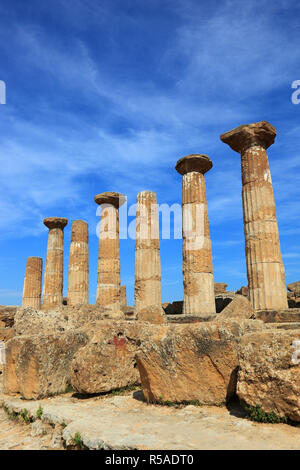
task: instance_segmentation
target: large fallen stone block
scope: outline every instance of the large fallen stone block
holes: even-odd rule
[[[291,283],[287,285],[287,289],[291,292],[300,292],[300,281],[296,281],[298,282]]]
[[[214,289],[215,295],[222,293],[225,293],[228,286],[226,283],[216,283],[215,281],[214,285]]]
[[[225,293],[216,294],[215,296],[216,312],[216,313],[220,313],[234,298],[236,294],[235,293],[230,291],[226,291]]]
[[[248,286],[243,286],[238,290],[237,289],[236,294],[242,295],[246,297],[248,297],[249,293],[249,289]]]
[[[163,302],[162,307],[166,315],[178,315],[183,314],[183,301],[175,301],[171,303],[164,303]]]
[[[15,332],[14,328],[8,328],[0,327],[0,341],[2,341],[6,342],[15,336]]]
[[[60,306],[47,311],[41,310],[36,310],[32,308],[19,308],[15,315],[15,325],[16,335],[50,334],[59,333],[79,328],[81,329],[88,324],[91,325],[101,320],[106,320],[114,316],[113,312],[98,305],[81,305],[79,306]],[[115,315],[119,318],[126,318],[122,312],[115,312]]]
[[[224,308],[217,318],[219,320],[223,320],[236,318],[237,319],[249,319],[254,315],[254,311],[248,299],[241,295],[236,294],[232,301]]]
[[[10,394],[19,393],[27,399],[37,399],[59,393],[63,393],[70,382],[70,367],[72,359],[76,351],[87,343],[88,337],[86,333],[79,331],[69,331],[69,332],[48,336],[40,335],[16,337],[7,342],[6,347],[6,363],[4,367],[4,389],[5,393]]]
[[[71,366],[71,382],[74,389],[80,393],[92,394],[97,393],[106,392],[140,382],[139,372],[136,366],[135,355],[144,339],[148,338],[153,335],[162,334],[168,327],[161,327],[146,322],[132,321],[134,322],[124,321],[122,322],[111,322],[104,324],[103,321],[90,337],[90,341],[74,355]]]
[[[240,369],[238,376],[237,391],[238,396],[248,404],[254,406],[259,405],[264,411],[269,413],[273,411],[280,416],[284,416],[294,421],[300,422],[300,330],[281,330],[269,329],[254,333],[250,333],[241,338],[238,350]]]
[[[0,308],[0,319],[1,327],[12,327],[14,324],[14,317],[19,307],[15,306],[5,306],[1,305]]]
[[[196,400],[204,404],[218,404],[230,398],[235,392],[238,365],[237,348],[237,343],[240,337],[246,332],[263,328],[263,322],[252,320],[197,323],[186,325],[170,325],[159,338],[151,337],[142,341],[140,349],[136,357],[144,394],[147,400],[151,402],[155,401],[188,402]]]

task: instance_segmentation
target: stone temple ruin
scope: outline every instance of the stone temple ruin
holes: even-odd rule
[[[276,130],[270,123],[263,121],[238,127],[221,135],[221,140],[241,155],[243,214],[248,285],[235,292],[227,292],[225,283],[214,283],[209,222],[204,174],[214,166],[207,155],[193,154],[177,160],[176,169],[182,176],[183,272],[184,300],[162,305],[159,224],[156,193],[142,190],[137,196],[136,222],[134,308],[126,305],[126,287],[120,283],[119,210],[126,197],[120,193],[108,192],[95,195],[95,201],[101,208],[96,305],[89,305],[89,239],[87,223],[81,220],[73,220],[69,259],[67,305],[63,304],[63,274],[64,229],[68,222],[67,218],[51,217],[43,220],[49,231],[42,295],[42,258],[28,257],[25,275],[22,307],[11,311],[4,306],[0,312],[0,340],[6,342],[6,362],[3,366],[4,394],[36,400],[64,392],[69,385],[79,394],[98,394],[140,383],[145,399],[152,403],[186,403],[197,402],[209,405],[224,403],[236,396],[249,406],[259,406],[267,413],[274,413],[282,419],[300,422],[300,371],[292,345],[300,339],[300,282],[290,284],[286,292],[284,265],[282,261],[272,182],[266,150],[275,140]]]

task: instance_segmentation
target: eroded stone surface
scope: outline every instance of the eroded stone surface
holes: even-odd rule
[[[111,322],[102,322],[95,330],[93,336],[89,333],[90,339],[86,346],[80,349],[73,359],[71,367],[71,382],[75,390],[81,393],[100,393],[127,386],[141,382],[136,364],[135,355],[142,341],[152,335],[157,330],[150,323],[136,321]]]
[[[268,309],[282,309],[287,308],[287,301],[285,285],[285,274],[281,254],[275,203],[274,199],[272,182],[266,149],[274,142],[276,131],[272,125],[265,121],[241,126],[224,134],[220,138],[234,150],[241,154],[242,181],[242,191],[247,272],[250,301],[255,310]]]
[[[287,285],[288,290],[291,292],[296,292],[300,293],[300,281],[296,281],[298,282],[291,283]]]
[[[135,309],[138,319],[155,323],[162,323],[166,321],[161,304],[161,271],[160,248],[158,212],[156,194],[151,191],[141,191],[137,197],[136,223],[135,262]]]
[[[212,261],[212,257],[205,184],[204,173],[212,167],[212,163],[208,156],[192,154],[182,158],[177,162],[176,169],[179,173],[183,175],[182,186],[182,206],[183,228],[183,273],[184,295],[183,314],[206,316],[215,313],[214,284]]]
[[[225,293],[226,291],[226,289],[228,285],[225,283],[214,283],[214,289],[215,295],[222,293]]]
[[[142,401],[142,394],[138,391],[122,396],[101,396],[83,400],[77,399],[70,394],[37,401],[26,401],[26,407],[30,416],[36,419],[39,406],[43,408],[43,423],[47,422],[58,427],[64,424],[63,437],[66,445],[72,445],[72,438],[79,432],[85,446],[90,449],[121,450],[136,450],[155,449],[159,450],[236,449],[274,449],[299,449],[300,429],[283,424],[262,424],[248,421],[239,407],[223,407],[203,406],[199,407],[190,405],[181,408],[167,407],[148,404]],[[40,448],[39,438],[27,437],[30,432],[30,426],[19,427],[15,422],[8,421],[4,411],[0,410],[0,440],[2,448]],[[20,413],[24,410],[24,400],[0,395],[0,400],[12,411]],[[47,444],[49,438],[47,434],[45,438]]]
[[[66,218],[51,217],[44,219],[44,224],[49,228],[46,263],[45,267],[43,291],[43,309],[48,309],[58,305],[62,305],[63,297],[63,244],[64,236],[63,231],[68,222]]]
[[[251,320],[234,320],[220,322],[200,322],[187,325],[170,325],[161,329],[157,338],[151,337],[147,340],[142,341],[140,350],[137,354],[137,362],[144,394],[148,401],[163,401],[178,402],[196,400],[204,404],[217,404],[224,402],[234,394],[238,367],[237,348],[238,339],[247,331],[263,329],[263,322]]]
[[[300,422],[300,346],[293,347],[293,343],[300,340],[300,330],[286,330],[271,329],[269,330],[246,334],[241,340],[239,346],[239,356],[240,368],[238,376],[237,393],[239,397],[249,404],[253,406],[259,405],[266,412],[274,412],[280,416],[284,416],[294,421]]]
[[[88,224],[81,220],[75,220],[72,225],[72,231],[70,248],[68,280],[68,305],[80,305],[89,303],[89,239]]]
[[[31,257],[27,259],[25,276],[24,281],[22,304],[23,307],[31,307],[37,309],[41,308],[42,277],[42,272],[43,262],[42,258],[36,257]]]
[[[247,298],[241,295],[236,294],[232,301],[222,311],[217,318],[218,320],[233,319],[233,318],[240,319],[249,319],[254,316],[254,311],[250,303]]]
[[[87,343],[88,337],[84,332],[78,331],[69,331],[61,334],[25,336],[15,337],[6,343],[6,363],[3,370],[4,389],[6,393],[11,394],[20,393],[25,399],[36,399],[54,394],[65,392],[67,386],[70,382],[70,366],[72,358],[76,351]]]
[[[102,206],[101,215],[99,241],[98,274],[96,303],[101,306],[108,308],[113,311],[117,312],[121,312],[120,299],[120,259],[119,236],[119,208],[126,200],[124,195],[118,193],[108,192],[95,196],[95,202]]]

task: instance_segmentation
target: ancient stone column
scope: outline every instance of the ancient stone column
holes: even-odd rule
[[[200,154],[192,154],[179,159],[176,165],[176,170],[183,176],[182,185],[182,206],[183,228],[183,273],[184,295],[183,313],[202,317],[206,317],[215,314],[216,310],[215,303],[211,242],[210,236],[205,181],[204,175],[212,166],[212,162],[208,156]]]
[[[113,192],[107,192],[96,195],[94,201],[101,206],[101,215],[99,241],[98,274],[96,303],[114,312],[120,312],[120,259],[119,236],[119,208],[126,200],[125,196],[121,194]]]
[[[63,231],[68,222],[66,218],[51,217],[44,219],[44,223],[49,229],[46,263],[44,276],[43,297],[43,309],[49,309],[53,307],[62,305],[63,299],[63,242],[64,236]]]
[[[24,282],[23,294],[22,305],[23,308],[27,307],[31,307],[38,310],[41,308],[41,300],[42,278],[42,270],[43,262],[42,258],[36,257],[28,257],[27,260]]]
[[[139,320],[149,321],[156,323],[160,323],[164,322],[164,314],[161,304],[161,266],[160,253],[159,222],[156,195],[153,191],[141,191],[137,197],[136,222],[135,264],[135,311]]]
[[[127,306],[127,300],[126,289],[126,285],[122,285],[121,287],[120,285],[120,302],[121,310],[125,309]]]
[[[242,186],[243,213],[244,219],[245,246],[247,266],[247,274],[249,286],[249,297],[254,310],[269,309],[274,310],[287,308],[287,299],[285,283],[285,274],[281,254],[275,203],[274,199],[272,182],[266,149],[273,144],[276,136],[276,129],[266,121],[240,126],[222,135],[221,140],[226,143],[235,151],[241,154]]]
[[[89,239],[88,224],[81,220],[75,220],[72,225],[72,231],[70,248],[68,280],[68,305],[80,305],[89,303]]]

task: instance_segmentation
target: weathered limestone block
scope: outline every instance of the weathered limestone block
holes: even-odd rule
[[[25,399],[37,399],[59,393],[63,393],[70,382],[70,367],[71,361],[76,351],[87,343],[88,338],[87,334],[81,331],[71,331],[64,333],[44,336],[40,335],[15,337],[6,343],[6,364],[4,365],[3,378],[4,391],[8,394],[20,393]]]
[[[240,370],[238,375],[237,392],[240,399],[253,406],[259,405],[266,412],[274,412],[280,416],[284,416],[294,421],[300,422],[300,330],[277,330],[262,331],[248,334],[241,339],[238,350],[240,366]],[[293,347],[294,341],[298,341],[298,347]]]
[[[250,301],[255,310],[270,309],[280,309],[287,308],[284,267],[282,261],[272,182],[266,149],[273,144],[276,136],[276,129],[266,121],[240,126],[222,135],[221,140],[226,143],[235,151],[241,154],[243,211],[244,215],[245,244]]]
[[[178,160],[176,166],[176,170],[183,176],[182,185],[182,207],[183,229],[183,270],[184,298],[183,313],[205,317],[215,313],[214,284],[212,261],[211,243],[209,227],[205,182],[204,174],[212,167],[212,163],[208,156],[204,155],[189,155]]]
[[[27,260],[26,270],[25,275],[23,292],[22,307],[30,307],[38,309],[42,308],[41,307],[41,302],[42,280],[42,272],[43,262],[42,258],[36,257],[29,257]]]
[[[137,320],[148,322],[155,324],[166,324],[167,322],[167,318],[162,307],[160,306],[153,305],[153,306],[142,308],[137,316]]]
[[[228,285],[225,283],[214,283],[214,289],[215,295],[222,293],[225,293],[226,291],[226,289]]]
[[[9,328],[4,327],[0,327],[0,341],[2,341],[6,342],[15,336],[15,329],[13,328],[7,327]]]
[[[250,296],[249,295],[249,291],[248,286],[243,286],[238,290],[237,289],[236,294],[242,295],[246,297]]]
[[[43,293],[43,309],[48,309],[58,305],[62,305],[63,299],[63,242],[64,236],[63,231],[68,222],[66,218],[51,217],[44,219],[44,223],[49,229],[46,264],[45,267]]]
[[[223,311],[226,307],[226,306],[230,304],[233,299],[234,299],[236,295],[235,293],[230,291],[226,291],[225,293],[220,294],[216,294],[215,299],[216,308],[216,312],[219,313]]]
[[[127,300],[126,289],[126,285],[122,285],[121,287],[120,285],[120,302],[121,310],[124,311],[127,307]]]
[[[161,323],[166,322],[161,304],[161,265],[160,254],[159,221],[156,194],[151,191],[141,191],[137,197],[136,223],[135,262],[135,309],[138,319],[155,323]]]
[[[72,225],[72,231],[70,248],[68,280],[68,305],[80,305],[89,303],[89,239],[88,224],[81,220],[75,220]]]
[[[141,382],[136,364],[135,355],[139,348],[140,343],[146,338],[155,333],[157,327],[148,323],[136,321],[134,322],[122,321],[124,322],[108,322],[99,324],[87,345],[79,350],[75,355],[72,362],[72,366],[71,383],[75,390],[81,393],[87,393],[91,394],[105,392]]]
[[[291,283],[287,285],[288,290],[291,292],[296,292],[300,293],[300,281],[296,281],[298,282]]]
[[[112,319],[117,316],[108,309],[106,309],[98,305],[82,305],[78,306],[63,306],[57,307],[46,312],[44,311],[40,311],[29,308],[24,309],[19,308],[15,316],[15,327],[16,335],[33,335],[38,334],[49,335],[75,329],[91,328],[96,322],[104,320]],[[124,314],[120,312],[120,319],[124,319]]]
[[[113,311],[117,312],[121,312],[120,301],[120,259],[119,236],[119,208],[126,200],[125,196],[121,194],[113,192],[107,192],[96,195],[94,199],[97,204],[101,206],[101,215],[99,241],[98,274],[96,303]]]
[[[183,314],[183,301],[175,301],[171,303],[166,303],[162,304],[162,306],[164,310],[166,315],[178,315]]]
[[[17,306],[0,306],[0,318],[1,324],[3,323],[5,324],[1,326],[9,327],[12,327],[14,324],[14,317],[19,307]]]
[[[252,320],[235,320],[220,322],[202,322],[185,325],[170,325],[163,330],[160,339],[150,338],[142,341],[140,349],[136,357],[144,395],[148,401],[164,401],[179,402],[196,400],[204,404],[219,404],[230,398],[235,391],[238,366],[237,343],[239,339],[245,332],[263,328],[263,322]]]
[[[236,294],[234,298],[217,317],[217,320],[236,319],[249,319],[254,316],[255,313],[250,303],[247,298],[241,295]]]
[[[266,323],[277,323],[275,322],[282,323],[295,323],[300,322],[300,308],[289,308],[291,309],[280,310],[276,310],[272,311],[268,310],[255,312],[255,318],[263,321]]]

